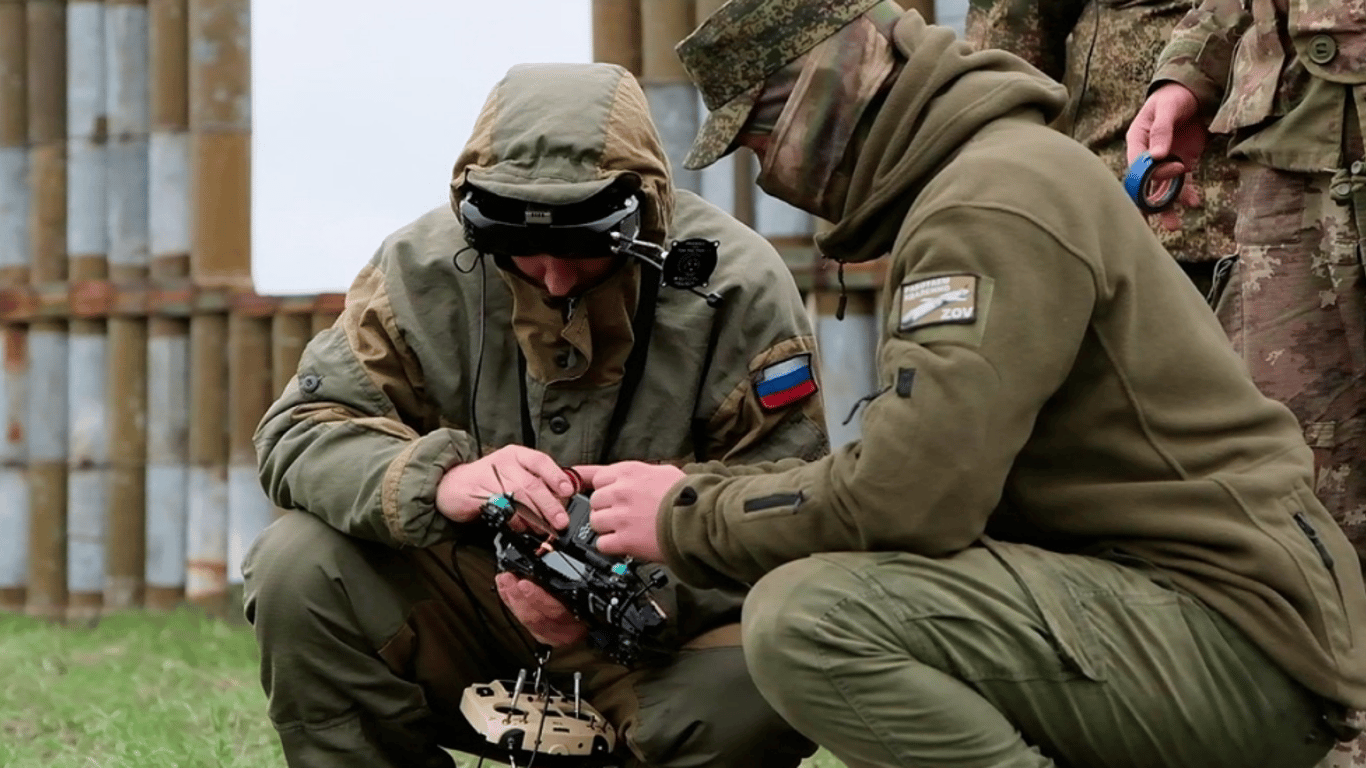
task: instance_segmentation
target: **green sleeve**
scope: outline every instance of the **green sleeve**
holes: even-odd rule
[[[1187,14],[1174,29],[1168,43],[1159,55],[1151,82],[1154,88],[1164,82],[1176,82],[1190,89],[1196,95],[1202,114],[1211,115],[1219,108],[1229,78],[1234,52],[1238,41],[1251,22],[1251,14],[1245,9],[1243,0],[1205,0]]]
[[[318,335],[307,345],[295,377],[262,419],[254,438],[262,487],[278,506],[310,511],[346,534],[395,546],[424,547],[454,536],[456,526],[435,510],[435,489],[444,471],[475,454],[473,440],[462,431],[437,426],[437,417],[422,394],[420,370],[396,329],[385,290],[382,259],[362,272],[348,293],[346,309],[334,327]]]
[[[697,465],[668,495],[660,511],[659,535],[668,562],[683,579],[698,584],[752,581],[782,563],[824,551],[904,551],[936,556],[959,551],[980,537],[1000,499],[1013,459],[1030,435],[1037,414],[1068,373],[1085,334],[1096,297],[1095,278],[1083,258],[1025,215],[994,208],[959,205],[928,216],[896,251],[890,271],[888,316],[878,360],[885,391],[870,403],[862,419],[862,438],[813,463],[790,460],[759,467],[723,468],[715,464]],[[946,275],[977,276],[977,314],[974,322],[901,330],[900,286]]]

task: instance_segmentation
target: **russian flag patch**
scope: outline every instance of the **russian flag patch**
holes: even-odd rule
[[[811,366],[811,354],[801,354],[766,367],[760,371],[755,381],[755,391],[761,405],[765,410],[775,410],[796,402],[816,392],[817,387]]]

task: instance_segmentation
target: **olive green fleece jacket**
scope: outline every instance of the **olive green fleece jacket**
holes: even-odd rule
[[[640,299],[642,271],[633,261],[572,302],[554,301],[541,288],[470,253],[453,208],[443,205],[390,235],[354,281],[339,321],[307,344],[295,378],[263,418],[255,435],[261,483],[275,503],[315,514],[343,533],[397,547],[425,547],[458,537],[460,529],[435,510],[436,485],[447,469],[480,456],[498,447],[523,443],[522,412],[525,403],[537,447],[564,466],[598,462],[634,338],[631,317]],[[795,281],[768,241],[694,194],[671,190],[666,160],[639,85],[622,68],[603,65],[516,67],[494,91],[453,174],[499,184],[552,182],[554,194],[567,195],[628,174],[646,198],[646,228],[656,240],[697,237],[719,242],[719,264],[706,289],[722,296],[715,309],[692,293],[661,287],[642,378],[609,458],[681,464],[701,458],[753,463],[788,456],[819,457],[829,448],[818,394],[773,410],[761,406],[753,380],[766,366],[815,351],[812,329]],[[519,375],[518,350],[526,359],[525,376]]]
[[[1258,393],[1213,316],[1103,164],[1079,144],[1044,126],[1065,100],[1060,88],[1002,51],[972,52],[946,31],[907,13],[896,27],[896,45],[907,59],[865,141],[842,219],[818,241],[827,256],[856,262],[889,253],[887,312],[877,360],[883,390],[863,412],[862,439],[814,462],[787,461],[764,467],[691,466],[660,507],[659,534],[667,561],[682,578],[697,584],[752,582],[777,565],[826,550],[888,550],[944,557],[992,538],[1030,543],[1057,551],[1141,558],[1228,618],[1305,686],[1347,705],[1366,706],[1366,591],[1353,549],[1313,494],[1312,456],[1290,411]],[[1034,595],[1047,602],[1049,588],[1018,568]]]

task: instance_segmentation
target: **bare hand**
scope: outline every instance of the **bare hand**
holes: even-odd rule
[[[657,532],[657,519],[662,501],[674,484],[685,476],[682,470],[670,465],[659,465],[630,461],[606,465],[575,467],[586,484],[593,489],[590,520],[592,528],[599,533],[597,547],[603,554],[632,557],[649,562],[660,562],[664,559]]]
[[[573,494],[576,486],[563,469],[548,455],[524,446],[508,445],[478,460],[456,466],[447,471],[438,484],[436,496],[436,507],[443,515],[459,523],[468,522],[478,517],[482,506],[492,495],[512,494],[516,501],[529,507],[534,515],[548,520],[556,531],[566,527],[569,520],[562,501]]]
[[[1175,156],[1183,162],[1169,164],[1154,171],[1152,179],[1158,183],[1185,173],[1185,184],[1178,198],[1181,204],[1190,207],[1199,207],[1202,197],[1193,182],[1192,173],[1207,142],[1208,132],[1198,116],[1198,102],[1194,93],[1179,83],[1167,82],[1152,92],[1126,132],[1126,153],[1130,165],[1143,153],[1147,151],[1156,161]],[[1173,207],[1156,215],[1163,227],[1172,231],[1179,230],[1181,225],[1180,213]]]
[[[564,605],[535,583],[508,572],[501,572],[494,577],[500,597],[513,615],[530,633],[538,641],[554,648],[572,645],[581,641],[587,636],[587,626],[575,617]]]

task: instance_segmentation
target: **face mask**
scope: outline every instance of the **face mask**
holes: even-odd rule
[[[895,62],[889,38],[865,17],[857,20],[809,52],[783,110],[776,122],[763,158],[757,185],[769,194],[828,221],[838,221],[842,215],[856,158],[849,148],[864,113],[894,68]]]

